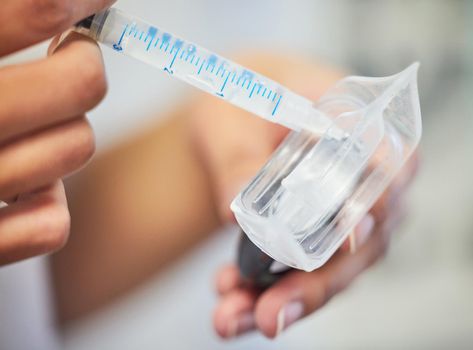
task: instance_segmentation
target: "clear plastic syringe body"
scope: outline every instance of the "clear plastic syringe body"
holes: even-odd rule
[[[265,119],[285,126],[295,130],[305,129],[317,134],[323,134],[332,124],[332,120],[316,109],[313,102],[306,98],[292,92],[274,81],[200,47],[192,43],[188,42],[117,9],[111,8],[97,14],[78,25],[78,30],[120,53],[126,54],[162,70],[172,76],[180,79],[204,91],[219,97],[239,107]]]

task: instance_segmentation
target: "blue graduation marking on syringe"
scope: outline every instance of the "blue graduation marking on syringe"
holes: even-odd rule
[[[124,29],[123,32],[120,37],[119,41],[115,44],[114,43],[113,48],[117,51],[122,51],[123,49],[121,45],[122,42],[124,38],[125,34],[128,29],[128,24],[127,24]]]
[[[150,39],[149,43],[147,47],[147,51],[149,51],[154,39],[156,38],[158,31],[158,29],[154,27],[150,27],[148,31],[147,38],[151,38]],[[155,45],[156,47],[156,44]]]
[[[165,72],[166,71],[171,74],[173,74],[173,72],[172,68],[175,62],[177,56],[179,52],[180,48],[176,51],[176,52],[171,62],[170,66],[165,68]],[[172,53],[172,50],[171,51]]]
[[[225,80],[220,92],[223,92],[225,88],[231,74],[231,72],[228,72],[227,78]]]
[[[202,69],[205,64],[205,59],[202,63],[202,64],[198,72],[198,75],[201,73]]]
[[[161,40],[162,42],[160,47],[160,51],[164,46],[164,45],[168,45],[169,47],[169,43],[171,39],[171,35],[167,33],[164,33],[162,36]]]
[[[256,82],[253,86],[253,87],[249,96],[250,100],[252,97],[256,87]]]
[[[272,113],[273,117],[277,111],[278,108],[282,99],[282,96],[279,96],[278,102],[277,102],[275,107]]]
[[[212,54],[205,58],[196,54],[196,48],[193,44],[189,44],[178,38],[174,38],[170,33],[163,32],[158,36],[159,30],[152,26],[144,30],[138,29],[136,23],[129,23],[124,26],[118,41],[112,47],[117,51],[122,51],[125,38],[136,39],[144,44],[144,51],[152,54],[155,49],[170,56],[169,64],[162,69],[170,74],[174,74],[173,68],[178,61],[187,64],[197,70],[195,75],[201,75],[205,68],[205,74],[211,74],[220,80],[220,88],[214,93],[223,98],[226,90],[230,85],[234,86],[239,89],[243,89],[248,91],[247,98],[251,100],[257,97],[273,102],[272,117],[277,113],[283,97],[267,87],[265,83],[254,79],[254,73],[244,69],[239,72],[234,69],[227,69],[227,62]]]

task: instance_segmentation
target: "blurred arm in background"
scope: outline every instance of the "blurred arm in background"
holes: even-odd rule
[[[64,249],[52,258],[52,267],[59,317],[59,321],[68,321],[79,318],[113,301],[156,273],[164,266],[206,237],[219,225],[208,180],[203,167],[194,154],[190,140],[187,119],[190,110],[181,108],[164,123],[149,132],[121,145],[98,157],[86,169],[66,183],[72,219],[70,241]]]
[[[206,237],[221,224],[233,220],[229,207],[230,202],[242,187],[255,175],[287,133],[284,128],[261,120],[210,96],[203,96],[176,111],[166,123],[151,130],[147,133],[113,149],[98,158],[84,171],[70,181],[68,186],[72,219],[72,232],[69,245],[52,259],[52,267],[57,296],[59,319],[64,322],[78,318],[106,304],[148,278]],[[356,229],[359,249],[356,254],[348,254],[346,245],[326,266],[311,273],[294,271],[262,294],[242,287],[235,266],[225,267],[217,276],[217,289],[221,298],[215,314],[215,328],[222,337],[232,337],[257,328],[267,336],[273,337],[292,323],[320,307],[381,256],[386,249],[388,237],[385,233],[388,221],[396,221],[400,197],[415,169],[413,165],[408,167],[393,188],[384,196],[370,216]],[[240,61],[254,69],[315,100],[341,76],[333,69],[289,58],[262,55],[254,55]]]

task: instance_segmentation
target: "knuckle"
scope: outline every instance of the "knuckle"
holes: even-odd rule
[[[80,119],[74,129],[74,138],[72,142],[71,149],[67,156],[68,170],[75,170],[80,167],[87,163],[92,157],[95,151],[95,139],[92,128],[85,118]]]
[[[43,213],[39,221],[38,219],[41,239],[42,252],[53,252],[62,248],[67,242],[69,235],[70,225],[71,221],[69,212],[66,206],[54,204]]]
[[[17,195],[19,190],[23,186],[24,186],[26,182],[22,175],[20,170],[13,168],[9,166],[4,166],[5,164],[4,162],[0,162],[0,169],[5,170],[0,172],[0,192],[2,197],[0,200],[8,198]]]
[[[94,57],[86,58],[88,59],[82,62],[89,62],[85,64],[76,65],[76,67],[81,67],[78,73],[79,75],[79,83],[80,85],[77,90],[77,97],[86,104],[86,109],[90,109],[94,107],[105,97],[107,90],[107,85],[103,63],[95,54]]]
[[[45,35],[51,36],[60,32],[70,26],[73,20],[73,11],[72,2],[69,0],[30,0],[30,15],[32,27],[33,30],[38,31]]]
[[[80,148],[81,150],[79,159],[80,158],[81,163],[85,163],[91,159],[95,152],[95,137],[93,131],[88,122],[84,120],[83,129],[81,133],[80,142]]]

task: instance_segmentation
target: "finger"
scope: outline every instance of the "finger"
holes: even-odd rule
[[[376,232],[364,246],[355,254],[337,254],[322,268],[310,273],[299,271],[291,272],[276,284],[261,295],[255,309],[255,315],[257,326],[266,336],[271,338],[275,337],[295,322],[305,316],[320,308],[328,302],[332,296],[344,289],[352,280],[385,253],[387,244],[386,236]]]
[[[95,107],[104,96],[106,92],[106,85],[104,69],[101,53],[95,42],[73,32],[62,43],[55,54],[50,58],[34,63],[0,69],[0,143],[15,137],[21,134],[49,126],[78,116]]]
[[[214,327],[218,334],[223,338],[231,338],[249,331],[255,329],[255,322],[253,310],[258,295],[256,291],[252,291],[248,289],[235,289],[224,296],[220,301],[214,313]]]
[[[65,30],[84,18],[112,5],[116,1],[112,0],[2,0],[2,11],[0,11],[0,56],[10,53],[47,39]]]
[[[374,217],[370,214],[367,214],[356,227],[354,231],[341,246],[340,249],[342,252],[346,252],[355,253],[358,249],[360,247],[366,243],[370,237],[373,231],[375,223]]]
[[[35,256],[53,252],[61,248],[67,240],[69,231],[70,221],[63,184],[59,181],[37,192],[23,197],[17,202],[5,208],[0,209],[0,265],[4,265],[10,263]]]
[[[50,183],[76,170],[85,164],[93,154],[95,149],[94,135],[90,126],[86,119],[82,117],[21,139],[4,147],[0,148],[0,189],[0,198],[12,198],[21,193],[25,193]]]
[[[406,188],[410,186],[419,170],[420,161],[420,157],[419,152],[415,151],[406,162],[401,171],[399,175],[395,178],[394,183],[396,183],[399,187]]]
[[[222,267],[217,274],[216,283],[216,288],[219,295],[222,296],[237,288],[241,283],[241,279],[239,271],[237,267],[233,264]]]
[[[403,199],[404,198],[399,198],[396,203],[394,203],[389,216],[383,222],[378,225],[379,229],[386,235],[391,236],[393,232],[395,232],[402,224],[405,220],[407,216],[407,208]]]

